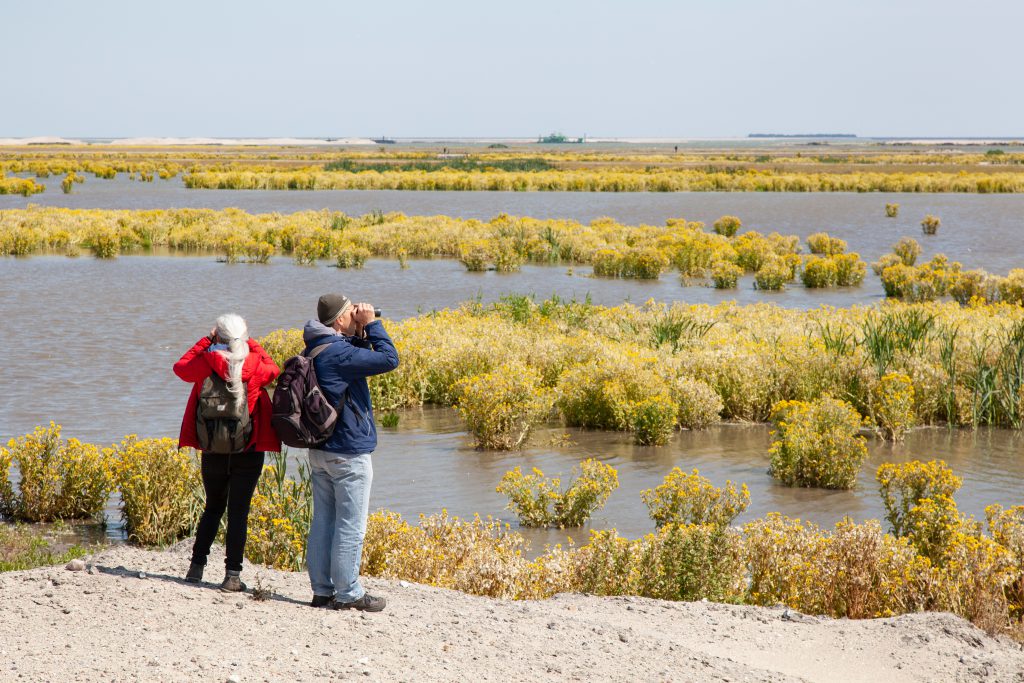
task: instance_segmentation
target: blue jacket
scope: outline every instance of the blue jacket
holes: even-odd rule
[[[303,337],[307,353],[321,344],[330,344],[314,360],[314,367],[319,384],[327,399],[336,406],[346,389],[347,396],[339,412],[339,417],[334,432],[320,449],[341,454],[359,454],[372,452],[377,444],[377,434],[366,377],[393,371],[399,364],[396,348],[379,320],[365,326],[366,340],[345,337],[314,319],[305,324]]]

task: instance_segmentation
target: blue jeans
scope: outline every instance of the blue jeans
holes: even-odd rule
[[[359,581],[359,573],[363,543],[366,530],[372,474],[371,454],[349,455],[333,453],[316,449],[309,449],[309,460],[312,478],[313,514],[309,533],[306,559],[313,592],[317,596],[334,596],[338,602],[350,602],[360,599],[365,592]]]

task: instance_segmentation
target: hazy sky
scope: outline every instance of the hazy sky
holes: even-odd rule
[[[558,130],[571,135],[677,137],[741,136],[751,132],[848,132],[863,135],[981,136],[1024,135],[1024,95],[1020,41],[1024,4],[1021,0],[622,0],[411,1],[407,2],[176,0],[172,2],[42,1],[7,3],[0,13],[0,34],[5,56],[0,101],[0,136],[533,136]]]

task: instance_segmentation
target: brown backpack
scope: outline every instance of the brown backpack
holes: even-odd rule
[[[200,390],[196,408],[196,427],[198,442],[202,451],[220,454],[240,453],[246,450],[251,439],[253,430],[251,418],[248,408],[248,390],[247,383],[243,382],[243,391],[240,401],[230,390],[226,381],[214,372],[204,380]]]

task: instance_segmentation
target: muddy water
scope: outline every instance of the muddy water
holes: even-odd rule
[[[226,265],[208,257],[132,256],[109,260],[45,256],[0,259],[2,294],[0,334],[2,373],[0,396],[0,438],[5,439],[55,419],[77,438],[106,443],[130,433],[159,435],[175,433],[188,388],[170,373],[173,362],[210,328],[219,314],[233,310],[246,318],[255,337],[283,327],[297,327],[314,314],[316,297],[325,291],[338,290],[381,307],[388,318],[399,319],[477,297],[489,302],[508,292],[581,298],[591,295],[594,303],[615,305],[626,299],[641,303],[649,298],[667,301],[765,300],[762,294],[748,287],[730,294],[703,287],[682,287],[671,277],[651,284],[586,277],[555,267],[528,267],[520,274],[466,273],[458,262],[449,260],[412,261],[409,269],[401,271],[396,261],[374,260],[358,272],[325,266],[299,267],[285,259],[268,265]],[[802,306],[874,300],[867,287],[852,295],[838,291],[817,294],[801,288],[767,299]]]
[[[641,491],[659,485],[671,468],[697,469],[717,485],[747,483],[751,496],[750,508],[737,520],[738,524],[775,511],[828,527],[847,516],[858,521],[885,518],[872,474],[883,462],[902,462],[917,458],[944,458],[965,483],[956,498],[962,511],[983,520],[985,506],[997,502],[1005,505],[1024,504],[1024,460],[1020,457],[1024,436],[1004,430],[963,431],[932,428],[914,431],[903,445],[895,445],[869,440],[870,455],[854,491],[794,489],[776,484],[767,472],[770,437],[767,426],[723,424],[704,431],[678,433],[667,446],[659,448],[635,446],[628,435],[569,429],[552,424],[537,431],[528,447],[519,453],[475,451],[455,410],[429,407],[403,411],[397,429],[383,429],[375,455],[371,509],[388,508],[415,522],[417,516],[445,510],[460,517],[493,516],[518,529],[517,521],[495,489],[505,472],[517,466],[527,471],[535,466],[550,476],[570,477],[575,464],[592,456],[617,468],[620,486],[586,527],[569,531],[521,529],[537,553],[548,543],[585,542],[591,529],[616,528],[622,536],[638,537],[654,529],[641,498]],[[68,525],[57,536],[65,542],[123,542],[124,536],[114,497],[106,509],[107,529],[91,524]],[[301,449],[288,454],[292,474],[306,454]]]
[[[5,440],[53,420],[63,424],[66,435],[105,445],[129,435],[176,436],[188,388],[169,371],[173,361],[225,311],[237,311],[249,320],[253,335],[298,325],[312,313],[317,294],[339,289],[384,308],[387,316],[398,319],[477,297],[489,302],[506,293],[592,297],[595,303],[614,305],[625,301],[772,301],[794,308],[872,302],[882,298],[877,278],[870,276],[862,288],[821,292],[795,287],[778,294],[755,292],[748,281],[728,294],[703,287],[682,288],[671,274],[653,283],[588,278],[589,270],[527,266],[521,274],[468,273],[454,260],[413,261],[403,272],[394,261],[372,260],[363,271],[299,267],[282,258],[267,266],[219,265],[213,258],[148,255],[106,261],[44,257],[0,260],[0,439]],[[453,515],[490,514],[514,522],[494,488],[505,471],[518,464],[565,476],[582,457],[599,457],[618,468],[621,486],[593,521],[593,528],[615,527],[631,537],[652,529],[638,492],[658,484],[671,467],[698,468],[718,485],[729,479],[750,485],[753,503],[741,521],[775,510],[828,525],[848,514],[856,519],[881,517],[882,509],[871,477],[880,462],[944,457],[966,481],[958,498],[964,511],[979,516],[988,503],[1024,504],[1023,436],[1006,431],[950,432],[943,429],[919,430],[898,448],[873,442],[859,490],[849,492],[791,489],[775,485],[767,474],[767,428],[724,425],[707,431],[679,433],[667,448],[634,447],[626,435],[570,431],[573,447],[548,446],[549,437],[567,431],[556,427],[540,431],[532,447],[517,455],[474,451],[452,410],[406,411],[397,430],[384,432],[375,462],[374,507],[385,507],[413,516],[447,507]],[[189,206],[237,206],[254,212],[330,208],[357,214],[376,209],[485,218],[500,212],[586,221],[605,214],[627,223],[659,223],[673,215],[710,222],[722,214],[739,214],[748,227],[803,236],[822,229],[845,239],[868,260],[876,257],[903,234],[920,237],[927,254],[941,251],[969,266],[1002,272],[1024,265],[1024,251],[1016,247],[1024,230],[1024,196],[799,194],[649,194],[186,191],[177,180],[138,185],[121,178],[111,181],[89,180],[68,197],[55,188],[31,199],[1,196],[0,209],[35,203],[77,207],[138,208]],[[112,506],[108,530],[82,526],[72,530],[82,540],[123,538]],[[942,227],[935,238],[921,238],[916,224],[926,212],[942,216]],[[529,532],[536,544],[565,540],[559,532]],[[901,218],[889,221],[881,215],[885,202],[901,203]]]
[[[33,204],[81,208],[142,209],[185,207],[225,208],[238,207],[251,212],[288,212],[326,208],[358,215],[377,209],[416,215],[442,214],[468,218],[487,219],[501,212],[543,218],[569,218],[585,222],[606,215],[628,224],[662,224],[667,217],[682,217],[710,224],[725,213],[741,217],[745,228],[805,236],[823,230],[847,240],[852,250],[873,261],[902,236],[913,236],[922,242],[925,257],[941,252],[969,267],[1004,273],[1012,268],[1024,267],[1024,251],[1016,247],[1024,233],[1024,195],[849,193],[639,193],[339,191],[269,191],[187,190],[180,179],[142,183],[130,181],[122,174],[111,180],[89,178],[70,195],[61,193],[59,176],[42,180],[48,191],[32,197],[0,195],[0,210]],[[923,238],[919,224],[925,214],[939,215],[942,224],[937,235]],[[894,219],[884,218],[885,203],[900,203],[900,216]]]
[[[634,446],[628,435],[551,427],[539,431],[521,454],[475,451],[454,410],[428,409],[405,412],[396,431],[385,431],[374,461],[375,477],[372,507],[387,507],[407,515],[439,511],[443,506],[456,515],[494,515],[516,525],[514,514],[504,509],[505,499],[493,490],[505,472],[514,467],[539,468],[548,475],[570,476],[573,466],[586,457],[595,457],[617,468],[621,485],[586,528],[569,533],[577,541],[586,541],[589,528],[615,528],[630,538],[650,532],[654,528],[640,497],[641,490],[657,486],[672,468],[697,469],[720,487],[728,480],[749,485],[752,503],[738,524],[774,511],[829,526],[847,516],[857,520],[885,518],[874,480],[874,470],[883,462],[902,462],[917,458],[944,458],[965,482],[956,499],[964,512],[983,518],[984,506],[996,502],[1008,505],[1024,503],[1024,458],[1020,457],[1024,436],[1004,430],[951,431],[944,428],[916,430],[898,447],[871,439],[869,458],[859,478],[858,489],[849,492],[789,488],[776,484],[768,474],[769,427],[726,424],[702,431],[679,432],[667,446],[659,448]],[[526,530],[536,547],[566,540],[566,532]],[[569,434],[570,446],[551,446],[553,437]]]
[[[452,261],[419,261],[403,272],[393,261],[372,261],[364,271],[298,267],[286,261],[260,266],[218,264],[212,257],[133,256],[110,261],[56,257],[0,260],[2,288],[0,438],[5,441],[53,419],[64,426],[65,434],[105,446],[127,435],[176,436],[189,388],[171,374],[171,365],[224,311],[236,310],[248,319],[254,335],[301,324],[321,292],[336,288],[373,301],[396,319],[479,295],[488,301],[508,291],[582,297],[590,292],[598,303],[616,304],[627,296],[638,302],[652,296],[661,299],[714,300],[715,290],[680,287],[672,281],[646,284],[567,276],[564,269],[531,267],[519,275],[468,274]],[[540,431],[531,447],[519,454],[474,451],[454,411],[428,408],[404,413],[398,430],[384,432],[375,461],[374,507],[386,507],[413,516],[447,507],[454,515],[489,514],[515,522],[494,488],[505,471],[517,465],[565,475],[583,457],[598,457],[617,467],[622,485],[592,523],[594,528],[615,527],[631,537],[651,530],[638,492],[658,484],[671,467],[698,468],[718,485],[728,479],[749,484],[753,501],[743,520],[775,510],[828,525],[848,514],[857,519],[881,517],[882,512],[871,475],[880,462],[944,457],[966,481],[959,500],[965,511],[979,516],[988,503],[1024,504],[1024,436],[1003,430],[971,432],[930,429],[916,431],[902,447],[874,443],[858,490],[850,492],[792,489],[775,485],[766,474],[768,435],[766,427],[725,425],[707,431],[679,433],[667,448],[636,448],[627,435],[568,430],[575,446],[549,446],[552,436],[567,431],[556,427]],[[563,541],[565,533],[529,532],[536,543]],[[106,535],[115,540],[123,536],[112,507]],[[82,538],[103,537],[104,531],[85,527]],[[817,302],[806,296],[785,301],[809,306]]]

